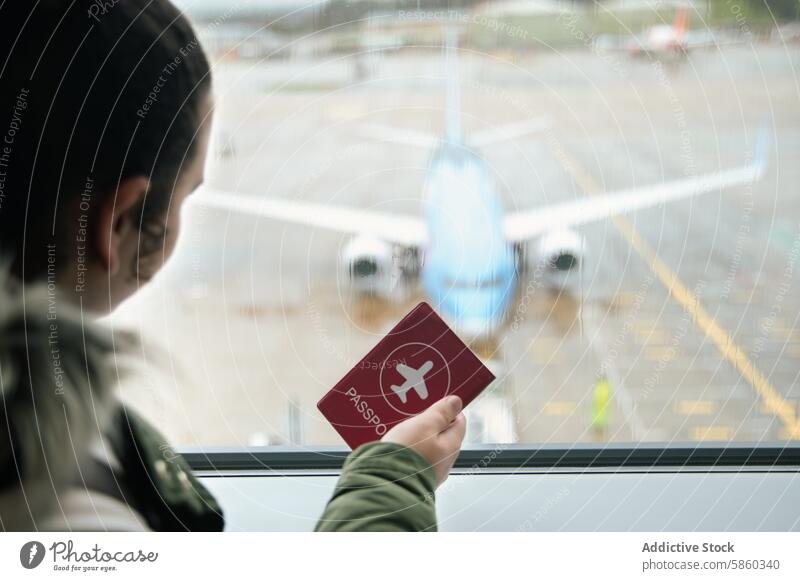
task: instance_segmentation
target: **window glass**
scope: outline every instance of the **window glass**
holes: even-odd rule
[[[124,381],[123,396],[145,412],[181,446],[340,445],[341,440],[316,409],[316,402],[419,300],[431,301],[499,378],[468,409],[468,443],[567,443],[725,441],[783,441],[800,438],[800,294],[796,280],[800,253],[798,68],[800,31],[794,2],[695,2],[683,9],[672,3],[476,2],[237,2],[182,0],[214,65],[215,120],[205,184],[195,197],[218,190],[238,211],[191,203],[186,207],[177,251],[161,274],[111,318],[114,325],[143,333],[148,369]],[[491,294],[501,307],[477,325],[468,323],[462,305]],[[434,251],[452,269],[432,283],[429,276]],[[262,215],[260,201],[269,199],[271,215]]]

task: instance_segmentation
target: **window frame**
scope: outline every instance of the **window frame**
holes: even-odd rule
[[[621,469],[643,471],[666,469],[709,469],[731,471],[748,469],[800,471],[800,442],[762,444],[754,443],[683,443],[668,445],[658,443],[594,445],[588,444],[535,446],[519,444],[504,444],[471,446],[461,451],[454,465],[455,472],[478,473],[486,470],[503,469],[507,471],[536,470],[612,471]],[[236,472],[265,472],[324,471],[339,472],[350,450],[344,447],[304,447],[274,446],[253,448],[180,448],[175,451],[183,456],[193,471],[222,474]]]

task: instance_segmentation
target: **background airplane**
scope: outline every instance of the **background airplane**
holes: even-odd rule
[[[690,15],[688,6],[679,6],[677,10],[672,24],[665,24],[650,26],[641,36],[627,37],[604,35],[598,38],[597,43],[598,48],[606,50],[624,50],[634,57],[641,56],[663,57],[682,56],[694,49],[711,47],[730,43],[731,39],[720,38],[707,29],[691,31],[690,26]]]
[[[435,146],[423,187],[423,217],[205,189],[191,198],[194,204],[352,234],[339,257],[357,294],[389,297],[400,280],[410,284],[421,278],[428,300],[467,339],[493,339],[502,325],[520,283],[522,271],[532,267],[554,284],[563,284],[570,272],[580,268],[585,252],[584,238],[573,229],[583,224],[685,198],[753,182],[761,178],[766,167],[767,137],[764,131],[759,134],[753,162],[734,168],[659,184],[506,213],[502,207],[494,177],[477,149],[547,127],[547,121],[538,117],[477,134],[468,140],[462,129],[456,42],[452,36],[446,43],[445,58],[447,95],[444,135],[439,138],[404,129],[371,126],[364,129],[371,136],[416,146]]]

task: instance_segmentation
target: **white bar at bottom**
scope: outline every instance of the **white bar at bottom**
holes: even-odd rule
[[[498,581],[508,579],[610,579],[614,580],[660,578],[733,579],[800,579],[800,533],[445,533],[431,534],[385,533],[381,534],[243,533],[5,533],[0,534],[0,579],[75,579],[88,577],[110,579],[219,579],[223,581],[258,579],[434,580],[445,579]]]

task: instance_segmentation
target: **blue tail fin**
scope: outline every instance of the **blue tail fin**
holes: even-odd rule
[[[460,144],[464,141],[461,122],[461,104],[460,81],[458,57],[458,29],[453,26],[446,29],[445,42],[445,59],[444,59],[446,82],[445,129],[445,139],[448,144]]]

